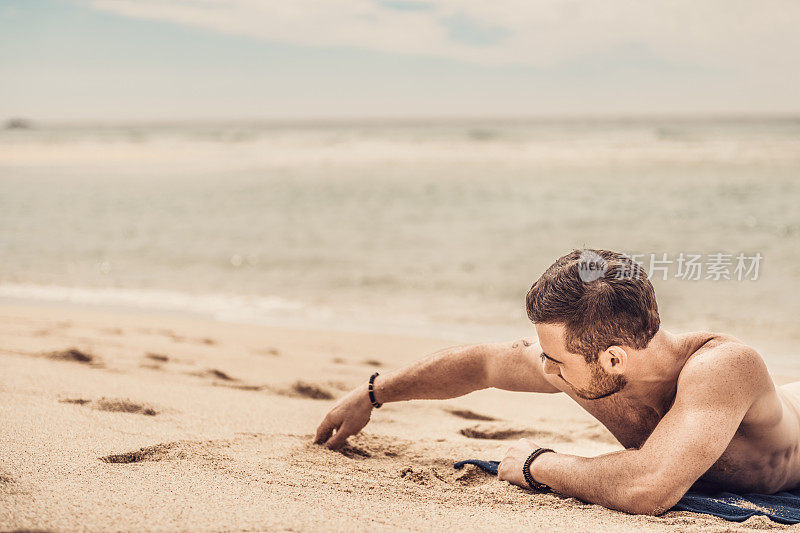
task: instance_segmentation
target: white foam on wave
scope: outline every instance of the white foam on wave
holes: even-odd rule
[[[215,136],[200,135],[196,129],[173,130],[141,129],[146,142],[123,131],[66,130],[56,134],[48,130],[31,132],[23,137],[0,136],[0,144],[7,144],[11,149],[0,151],[0,165],[31,167],[58,165],[101,165],[178,167],[188,171],[256,167],[305,168],[310,165],[353,165],[420,162],[505,164],[509,162],[572,167],[594,167],[600,165],[683,164],[699,163],[740,165],[763,164],[797,164],[800,160],[800,136],[786,133],[784,123],[734,125],[703,121],[677,124],[587,124],[583,126],[566,124],[536,125],[526,130],[506,126],[484,127],[486,138],[478,141],[467,126],[441,134],[437,129],[388,127],[364,131],[357,128],[255,129],[235,143],[225,139],[236,133],[236,128],[220,129]],[[52,135],[57,135],[58,142],[52,142]]]
[[[391,320],[381,320],[365,309],[360,312],[336,310],[318,305],[312,306],[280,297],[233,294],[195,294],[166,290],[111,287],[80,287],[11,283],[0,284],[0,300],[46,303],[55,303],[87,307],[121,309],[174,313],[205,317],[222,322],[298,328],[326,329],[366,333],[378,333],[443,339],[460,342],[499,341],[519,336],[519,328],[443,323],[418,315],[401,317],[393,315]]]
[[[207,316],[221,321],[248,321],[272,315],[302,311],[303,304],[275,296],[258,296],[227,294],[192,294],[175,291],[150,289],[137,289],[114,287],[72,287],[52,285],[20,284],[0,284],[0,298],[65,303],[89,306],[121,307],[145,310],[153,310],[194,314]]]

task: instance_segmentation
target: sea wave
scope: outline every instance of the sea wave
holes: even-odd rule
[[[393,162],[471,162],[536,164],[573,167],[577,166],[710,163],[733,165],[770,164],[796,164],[800,162],[800,130],[793,122],[737,123],[699,121],[672,123],[560,123],[517,126],[466,125],[459,127],[426,126],[410,127],[269,128],[265,127],[186,128],[48,129],[17,132],[0,132],[0,143],[7,149],[0,151],[0,166],[35,167],[45,165],[126,165],[140,166],[169,164],[189,169],[230,168],[234,160],[241,168],[264,167],[304,167],[310,165],[356,165]]]
[[[195,317],[203,317],[222,322],[282,327],[319,329],[367,333],[377,333],[447,340],[451,342],[478,342],[506,340],[520,335],[520,327],[455,323],[443,323],[422,315],[392,315],[390,319],[383,319],[371,313],[345,312],[316,304],[312,306],[280,297],[232,294],[193,294],[175,291],[110,287],[78,287],[13,283],[2,283],[0,287],[0,301],[51,304],[64,304],[76,307],[163,313],[174,313]]]
[[[138,289],[115,287],[75,287],[52,285],[20,284],[0,284],[0,298],[45,302],[74,304],[84,306],[97,306],[120,307],[143,310],[175,312],[207,316],[217,320],[239,322],[257,321],[274,315],[303,312],[305,307],[300,303],[275,296],[257,296],[230,294],[193,294],[168,290]]]

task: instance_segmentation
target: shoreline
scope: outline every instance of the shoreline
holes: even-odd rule
[[[294,316],[290,318],[238,316],[234,318],[219,318],[204,312],[181,309],[157,308],[118,304],[87,303],[1,296],[0,301],[0,312],[6,308],[17,310],[28,309],[34,316],[37,310],[47,314],[59,312],[85,314],[92,316],[117,316],[124,320],[131,317],[137,317],[147,320],[160,317],[186,322],[190,324],[203,323],[249,328],[265,328],[271,330],[284,330],[316,335],[363,335],[385,337],[398,340],[417,339],[450,346],[475,343],[508,341],[520,337],[535,336],[536,332],[533,325],[516,327],[508,325],[482,326],[425,322],[423,326],[407,323],[391,324],[375,321],[366,323],[356,318],[337,321]],[[788,341],[772,339],[768,336],[754,338],[733,334],[737,338],[757,349],[764,359],[777,385],[800,380],[800,368],[795,363],[795,354],[787,351]],[[707,331],[707,328],[696,328],[685,331]],[[726,331],[714,329],[714,332],[732,334]]]
[[[132,296],[139,292],[131,289],[122,289],[123,296],[129,293],[128,297],[105,293],[106,289],[77,288],[78,296],[69,296],[67,292],[70,288],[55,286],[52,290],[63,292],[58,298],[49,293],[39,297],[9,295],[7,290],[0,298],[0,307],[13,306],[39,308],[43,309],[86,310],[92,312],[108,312],[124,315],[158,315],[219,323],[305,330],[341,332],[424,338],[451,342],[470,343],[512,340],[514,337],[535,334],[533,327],[525,318],[518,327],[508,324],[483,325],[479,323],[464,324],[439,322],[423,319],[413,322],[407,315],[395,321],[363,318],[363,314],[338,317],[330,310],[316,317],[292,314],[291,309],[281,317],[276,309],[263,314],[246,308],[237,309],[235,303],[245,298],[240,295],[194,295],[187,293],[170,293],[169,296],[178,296],[171,301],[157,302],[154,296],[162,291],[154,291],[143,302],[136,302]],[[223,301],[217,310],[210,299]],[[295,308],[302,304],[286,301],[284,305],[294,304]],[[257,297],[269,300],[280,298]]]

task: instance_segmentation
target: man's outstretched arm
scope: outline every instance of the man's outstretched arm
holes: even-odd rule
[[[537,482],[545,483],[557,492],[611,508],[637,514],[661,514],[673,506],[689,489],[695,481],[711,467],[727,448],[744,416],[757,397],[771,385],[767,370],[759,355],[745,347],[718,347],[727,351],[717,357],[705,357],[686,368],[679,379],[675,402],[640,449],[624,450],[590,458],[558,453],[544,453],[534,460],[530,471]],[[517,470],[530,452],[523,449],[537,446],[529,443],[520,443],[510,450],[499,469],[500,478],[517,483]]]
[[[378,402],[383,403],[419,399],[447,399],[465,395],[474,391],[492,387],[508,390],[534,392],[562,392],[547,381],[543,373],[539,356],[541,351],[537,339],[520,339],[515,341],[459,346],[438,351],[419,361],[389,373],[380,375],[375,381],[375,395]],[[373,408],[368,398],[366,381],[334,405],[317,429],[315,442],[333,449],[341,447],[349,436],[358,433],[368,422]]]

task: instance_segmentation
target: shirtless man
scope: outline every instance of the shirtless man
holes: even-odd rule
[[[591,458],[549,451],[535,456],[527,473],[556,492],[615,509],[638,514],[661,514],[673,506],[690,489],[769,493],[800,487],[800,381],[776,388],[759,353],[732,336],[703,332],[674,334],[661,328],[653,287],[640,266],[621,254],[604,250],[577,250],[557,260],[532,287],[525,300],[538,337],[500,343],[462,346],[439,351],[416,363],[377,378],[373,387],[377,402],[451,398],[489,387],[513,391],[567,394],[611,431],[625,449]],[[318,428],[315,442],[336,450],[368,423],[372,409],[366,382],[335,404]],[[510,448],[498,468],[498,478],[529,489],[522,470],[526,460],[540,446],[523,438]]]

